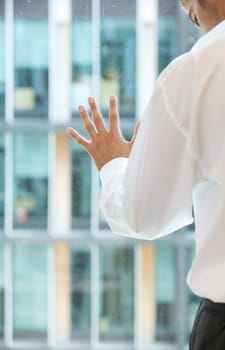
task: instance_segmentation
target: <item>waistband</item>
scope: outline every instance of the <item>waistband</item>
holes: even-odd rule
[[[201,307],[212,311],[215,312],[219,315],[225,318],[225,303],[217,303],[213,302],[210,300],[206,299],[202,299]]]

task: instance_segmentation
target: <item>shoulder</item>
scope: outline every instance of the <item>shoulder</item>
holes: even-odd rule
[[[192,75],[194,71],[194,67],[195,65],[194,60],[194,56],[192,51],[189,51],[189,52],[179,56],[170,63],[162,72],[159,76],[157,80],[157,82],[160,86],[162,83],[165,87],[169,84],[173,83],[173,86],[176,82],[179,84],[184,83],[184,79],[188,78],[189,80]]]

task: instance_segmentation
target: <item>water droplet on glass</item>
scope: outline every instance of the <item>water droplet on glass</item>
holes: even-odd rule
[[[31,0],[27,0],[27,3],[30,4],[31,2]]]
[[[18,13],[20,14],[18,15],[23,16],[23,12],[22,11]]]
[[[116,4],[113,4],[113,8],[116,8]]]

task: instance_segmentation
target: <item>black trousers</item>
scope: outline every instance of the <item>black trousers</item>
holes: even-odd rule
[[[225,350],[225,303],[213,303],[211,300],[203,299],[200,304],[195,320],[190,340],[190,350]]]

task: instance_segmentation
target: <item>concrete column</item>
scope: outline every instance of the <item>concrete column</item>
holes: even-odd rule
[[[55,249],[55,257],[56,279],[55,277],[56,285],[56,333],[57,341],[69,341],[71,333],[71,292],[70,257],[70,250],[69,246],[62,244],[58,244]]]
[[[72,199],[71,176],[71,158],[70,143],[68,135],[64,131],[56,134],[56,160],[55,171],[54,178],[55,176],[54,193],[54,221],[53,226],[56,233],[61,235],[66,233],[70,230],[71,222],[71,203]]]
[[[155,267],[156,263],[155,250],[154,246],[150,245],[144,245],[141,249],[141,275],[140,282],[139,305],[139,318],[140,322],[139,327],[139,337],[140,343],[144,344],[148,344],[153,341],[155,337],[156,325],[156,307],[155,282]]]

